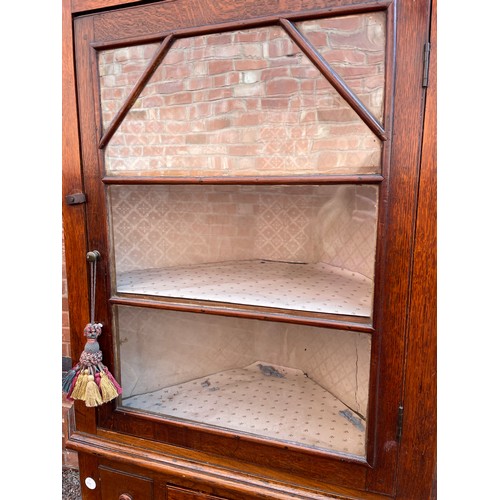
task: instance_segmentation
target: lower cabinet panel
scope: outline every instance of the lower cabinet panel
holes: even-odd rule
[[[95,447],[95,453],[79,452],[80,476],[82,495],[82,500],[255,500],[260,499],[289,500],[293,498],[299,500],[355,499],[372,500],[388,500],[388,497],[363,491],[340,487],[332,490],[326,483],[318,484],[301,478],[301,484],[295,482],[289,477],[276,477],[276,479],[242,470],[240,476],[235,468],[227,469],[227,476],[220,465],[212,469],[207,463],[192,459],[188,461],[176,456],[170,456],[170,460],[162,460],[161,456],[150,450],[142,457],[140,465],[136,458],[141,455],[141,448],[137,446],[135,454],[122,454],[114,447],[113,457],[98,456],[106,451],[106,441],[102,441],[102,446]],[[122,452],[127,450],[124,445]]]

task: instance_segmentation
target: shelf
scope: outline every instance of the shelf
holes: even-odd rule
[[[220,302],[224,303],[318,313],[352,316],[366,318],[371,316],[373,289],[373,281],[358,273],[322,263],[295,263],[264,260],[250,260],[246,261],[230,261],[196,265],[129,271],[117,275],[117,292],[121,294],[129,294]]]
[[[120,171],[119,174],[107,175],[102,178],[103,183],[109,185],[143,185],[166,184],[186,184],[190,185],[205,184],[250,185],[287,185],[330,184],[380,184],[384,179],[383,175],[379,174],[357,174],[351,175],[341,174],[319,175],[271,176],[262,177],[256,176],[228,176],[177,176],[159,175],[154,171],[139,172],[129,171]]]
[[[123,406],[218,427],[292,443],[296,443],[314,448],[332,450],[360,456],[365,455],[365,422],[338,399],[310,378],[301,370],[269,364],[263,361],[258,361],[248,366],[222,371],[186,382],[144,394],[131,396],[122,401]]]

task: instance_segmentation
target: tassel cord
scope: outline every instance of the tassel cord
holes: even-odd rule
[[[96,281],[96,269],[97,261],[95,260],[90,263],[90,276],[91,286],[90,295],[91,293],[90,300],[90,323],[92,324],[94,323],[95,309],[95,303]]]

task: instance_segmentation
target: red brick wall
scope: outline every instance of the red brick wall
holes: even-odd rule
[[[68,303],[67,282],[66,271],[65,254],[64,237],[64,233],[62,236],[62,357],[71,357],[70,342],[69,314]]]
[[[64,238],[64,232],[62,238],[62,357],[71,357],[70,332],[68,299],[66,269]],[[66,443],[68,435],[68,422],[71,417],[72,407],[72,403],[66,399],[62,394],[62,463],[63,467],[78,468],[78,462],[77,453],[66,449]]]
[[[124,170],[146,171],[157,170],[173,175],[272,175],[320,173],[370,173],[379,171],[380,142],[280,27],[268,27],[181,39],[176,41],[106,148],[106,166],[112,173]],[[300,27],[378,119],[382,119],[385,57],[384,13],[371,13],[339,19],[301,23]],[[147,45],[101,52],[99,60],[101,99],[103,122],[106,127],[139,77],[156,46]]]

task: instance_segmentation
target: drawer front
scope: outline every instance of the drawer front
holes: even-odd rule
[[[167,487],[167,500],[224,500],[224,499],[201,493],[197,492],[193,492],[188,490],[171,487]]]
[[[114,470],[100,466],[99,471],[101,484],[102,500],[153,500],[153,481],[147,478]]]

